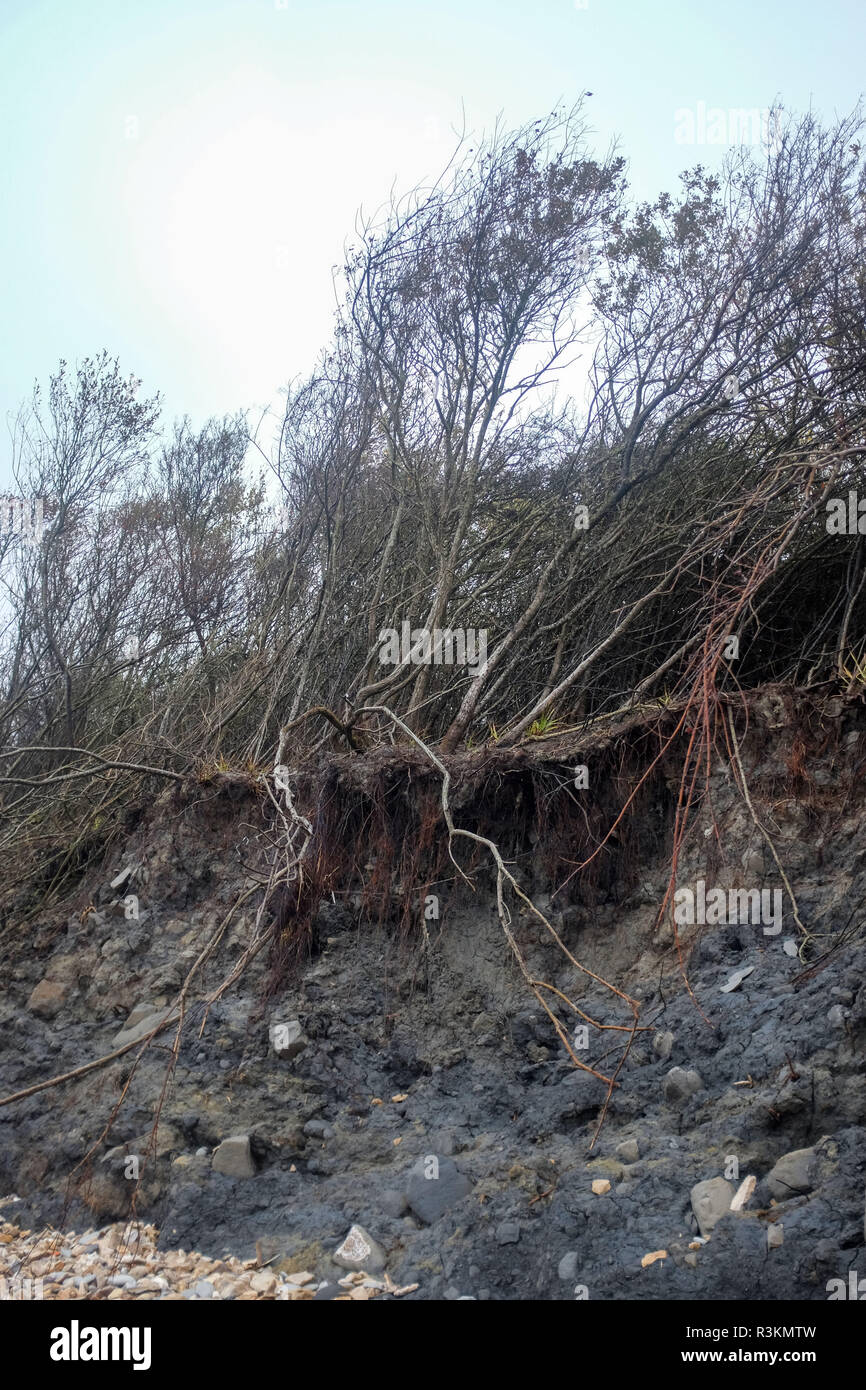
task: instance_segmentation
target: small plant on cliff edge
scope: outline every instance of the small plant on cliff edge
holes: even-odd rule
[[[533,721],[528,731],[528,737],[533,738],[540,737],[557,731],[560,726],[560,722],[558,718],[554,713],[549,714],[543,714]]]

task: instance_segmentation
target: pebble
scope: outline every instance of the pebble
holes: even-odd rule
[[[94,1298],[181,1301],[185,1299],[311,1301],[325,1284],[309,1271],[293,1275],[257,1268],[254,1260],[243,1261],[232,1255],[216,1260],[192,1251],[157,1249],[158,1231],[154,1226],[121,1222],[81,1236],[49,1230],[29,1231],[0,1219],[0,1279],[42,1277],[45,1301]],[[392,1294],[396,1289],[386,1281],[368,1279],[364,1298]],[[336,1296],[360,1296],[336,1287]]]
[[[519,1242],[520,1238],[520,1225],[516,1222],[501,1222],[496,1229],[496,1238],[499,1244],[502,1245]]]

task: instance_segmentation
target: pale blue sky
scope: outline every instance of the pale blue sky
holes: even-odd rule
[[[674,185],[682,167],[719,160],[720,147],[683,146],[673,138],[678,107],[767,108],[778,95],[789,109],[813,108],[827,117],[850,111],[862,91],[866,10],[861,0],[730,0],[716,4],[666,0],[537,0],[286,0],[0,0],[0,114],[3,132],[0,250],[3,290],[0,409],[4,417],[56,364],[107,348],[152,391],[163,390],[169,416],[188,412],[194,419],[269,403],[289,376],[308,369],[329,331],[333,300],[331,274],[360,203],[372,211],[395,184],[403,190],[437,171],[450,151],[463,102],[472,127],[489,127],[499,112],[513,125],[591,90],[588,106],[600,152],[617,136],[630,163],[633,187],[644,197]],[[8,445],[3,434],[0,480],[7,476]]]

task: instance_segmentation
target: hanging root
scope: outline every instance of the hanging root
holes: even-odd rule
[[[441,807],[448,834],[448,854],[459,875],[468,883],[468,879],[453,855],[453,840],[463,838],[487,848],[496,866],[496,894],[498,915],[504,934],[526,983],[549,1018],[573,1064],[604,1082],[608,1089],[596,1131],[590,1147],[594,1147],[614,1088],[619,1085],[617,1079],[638,1030],[639,1006],[637,1001],[580,963],[567,948],[548,919],[523,891],[509,870],[496,844],[490,839],[455,825],[449,803],[450,773],[438,757],[394,712],[384,705],[369,705],[359,712],[380,713],[386,715],[423,751],[442,775]],[[534,916],[539,920],[563,954],[577,969],[626,1003],[632,1012],[633,1020],[630,1028],[599,1023],[584,1013],[570,1000],[554,987],[533,978],[511,930],[511,914],[504,897],[504,886],[506,882]],[[628,1031],[629,1038],[619,1063],[612,1076],[607,1076],[579,1060],[558,1017],[552,1011],[542,993],[542,989],[548,990],[562,999],[575,1013],[600,1030]]]

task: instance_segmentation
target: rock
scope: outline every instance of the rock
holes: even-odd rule
[[[770,1194],[778,1200],[811,1190],[815,1172],[816,1151],[813,1147],[788,1152],[778,1160],[766,1178]]]
[[[53,1018],[64,1004],[67,994],[67,987],[59,983],[43,979],[33,990],[30,995],[26,1006],[28,1010],[40,1017],[48,1019]]]
[[[130,1155],[136,1155],[143,1159],[150,1156],[152,1141],[152,1131],[147,1131],[124,1143],[114,1147],[106,1152],[101,1161],[108,1162]],[[155,1147],[152,1154],[156,1157],[163,1157],[182,1148],[183,1140],[178,1130],[169,1123],[163,1121],[158,1125]]]
[[[757,1180],[754,1175],[748,1175],[741,1183],[732,1201],[731,1206],[731,1211],[738,1211],[745,1207],[754,1192],[756,1186]]]
[[[779,1248],[783,1245],[783,1227],[779,1223],[768,1225],[767,1230],[767,1246],[768,1250]]]
[[[579,1256],[577,1251],[569,1251],[560,1260],[558,1266],[558,1276],[560,1280],[567,1283],[571,1283],[575,1280],[577,1273]]]
[[[519,1223],[515,1222],[502,1222],[497,1226],[495,1234],[497,1241],[500,1245],[519,1243],[521,1233]]]
[[[592,1190],[595,1195],[604,1195],[610,1192],[611,1188],[611,1182],[607,1179],[594,1179],[591,1184]]]
[[[698,1072],[693,1070],[686,1070],[680,1067],[675,1067],[666,1076],[664,1080],[664,1093],[666,1101],[670,1104],[681,1104],[690,1096],[703,1088],[703,1082]]]
[[[721,1217],[729,1210],[735,1193],[732,1185],[723,1178],[718,1177],[695,1184],[691,1191],[690,1196],[692,1208],[697,1221],[701,1236],[708,1238]]]
[[[123,1026],[124,1031],[130,1030],[143,1020],[157,1012],[157,1005],[152,1002],[141,1002],[134,1007],[127,1018]]]
[[[640,1156],[638,1141],[634,1139],[627,1139],[618,1144],[615,1149],[617,1155],[624,1163],[632,1163],[637,1162]]]
[[[266,1294],[273,1293],[277,1285],[277,1280],[275,1275],[271,1272],[267,1270],[259,1270],[254,1273],[250,1280],[250,1287],[254,1292]]]
[[[115,1049],[138,1041],[145,1037],[149,1032],[165,1019],[173,1021],[177,1018],[177,1011],[173,1010],[169,1013],[163,1008],[151,1012],[143,1016],[132,1026],[126,1026],[114,1037],[112,1045]]]
[[[249,1135],[236,1135],[228,1138],[221,1142],[213,1153],[212,1170],[234,1178],[246,1178],[254,1176],[256,1171],[251,1154]]]
[[[418,1159],[409,1172],[405,1191],[408,1207],[417,1218],[426,1224],[432,1224],[472,1191],[472,1183],[450,1158],[427,1155]]]
[[[396,1189],[386,1189],[381,1195],[379,1202],[380,1208],[385,1215],[397,1219],[405,1215],[408,1209],[408,1204],[405,1194]]]
[[[471,1032],[477,1037],[488,1035],[495,1035],[498,1027],[497,1020],[491,1013],[482,1012],[476,1017],[471,1026]]]
[[[273,1047],[280,1057],[292,1059],[305,1049],[309,1044],[298,1019],[285,1022],[273,1022],[269,1029],[269,1037]]]
[[[309,1137],[326,1139],[333,1136],[333,1128],[325,1122],[318,1120],[309,1120],[303,1127],[303,1133]]]
[[[674,1036],[672,1032],[658,1032],[653,1039],[653,1050],[660,1059],[665,1060],[671,1055],[674,1041]]]
[[[829,1009],[827,1016],[828,1020],[833,1027],[838,1028],[844,1028],[850,1011],[840,1004],[836,1004]]]
[[[63,984],[73,984],[77,981],[81,968],[81,955],[60,955],[52,958],[46,972],[46,978],[52,981]]]
[[[788,938],[782,944],[783,950],[788,957],[797,958],[798,956],[798,947],[795,940]]]
[[[213,1284],[207,1280],[199,1280],[195,1285],[193,1291],[198,1299],[209,1299],[213,1298],[215,1291]]]
[[[755,966],[748,966],[732,974],[727,981],[721,988],[720,992],[727,993],[735,991],[754,970]]]
[[[385,1268],[386,1258],[383,1250],[367,1231],[359,1225],[353,1225],[345,1239],[335,1252],[332,1258],[336,1264],[351,1271],[362,1270],[368,1273],[377,1273]]]

